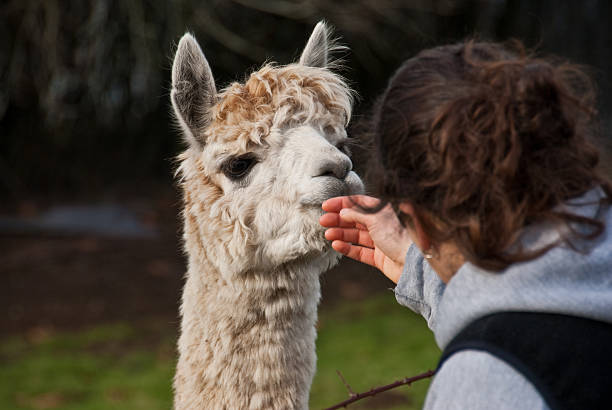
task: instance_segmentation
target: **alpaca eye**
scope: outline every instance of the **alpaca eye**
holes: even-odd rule
[[[224,174],[229,178],[235,180],[243,178],[251,169],[256,162],[256,160],[253,156],[249,155],[233,158],[229,160],[224,164],[223,169]]]

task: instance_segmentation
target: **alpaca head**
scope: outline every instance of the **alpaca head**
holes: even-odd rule
[[[181,156],[180,174],[185,196],[185,237],[188,251],[215,263],[221,272],[233,274],[249,269],[278,265],[296,259],[324,254],[335,260],[318,221],[323,201],[334,196],[358,193],[363,189],[362,182],[352,170],[352,164],[346,148],[347,136],[345,129],[350,117],[352,100],[350,90],[342,79],[327,68],[330,46],[327,27],[322,23],[318,23],[298,62],[284,66],[266,65],[249,76],[245,83],[234,83],[218,93],[208,62],[196,40],[188,33],[180,40],[173,65],[171,98],[177,121],[189,146]]]

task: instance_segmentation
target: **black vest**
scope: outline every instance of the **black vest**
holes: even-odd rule
[[[475,321],[462,330],[449,344],[443,352],[438,366],[438,370],[442,367],[445,361],[456,352],[467,349],[485,351],[506,362],[533,384],[548,405],[552,410],[565,409],[612,410],[612,324],[594,320],[558,314],[518,312],[504,312],[489,315]]]

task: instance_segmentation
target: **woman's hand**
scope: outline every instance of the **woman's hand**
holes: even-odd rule
[[[375,267],[395,283],[397,283],[402,272],[405,256],[409,247],[412,242],[407,232],[401,225],[390,205],[385,206],[382,210],[374,214],[361,213],[355,204],[370,207],[377,205],[379,200],[369,196],[358,195],[360,196],[330,198],[321,205],[327,213],[320,217],[320,224],[328,228],[325,233],[326,239],[331,240],[333,249],[355,260]]]

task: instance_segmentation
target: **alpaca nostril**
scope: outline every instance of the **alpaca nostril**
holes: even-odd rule
[[[339,179],[345,179],[349,172],[350,172],[351,168],[349,165],[349,164],[344,163],[341,167],[339,167],[340,172],[336,175]]]

